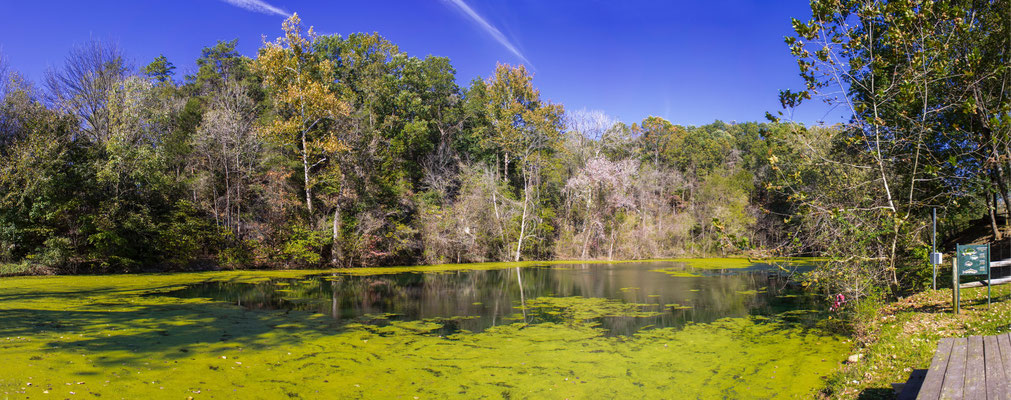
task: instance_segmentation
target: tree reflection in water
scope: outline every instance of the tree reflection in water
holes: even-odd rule
[[[634,316],[603,313],[587,315],[613,335],[629,335],[643,328],[662,327],[679,327],[692,322],[704,323],[727,317],[776,314],[811,306],[808,300],[791,289],[790,280],[777,265],[757,264],[745,269],[717,269],[695,270],[683,263],[667,262],[637,262],[612,264],[579,264],[501,269],[440,272],[411,272],[383,275],[358,276],[337,273],[298,279],[277,279],[256,283],[210,282],[195,285],[162,295],[210,298],[234,303],[250,309],[310,311],[328,315],[338,322],[398,320],[437,320],[445,324],[447,333],[458,330],[481,331],[492,326],[518,322],[535,323],[548,321],[557,322],[579,314],[560,309],[566,306],[537,299],[576,297],[609,299],[636,306],[642,312]],[[539,305],[527,307],[531,302]]]

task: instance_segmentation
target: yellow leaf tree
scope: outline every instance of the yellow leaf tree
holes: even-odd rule
[[[293,15],[282,24],[284,35],[273,42],[265,42],[254,64],[254,70],[263,77],[263,83],[274,103],[276,114],[274,121],[265,131],[268,139],[283,147],[292,150],[301,163],[305,204],[310,224],[314,222],[313,187],[324,180],[337,180],[331,183],[340,188],[343,175],[337,162],[337,156],[348,149],[340,133],[340,127],[350,113],[350,108],[333,89],[329,77],[333,77],[334,63],[316,50],[317,36],[311,26],[305,31],[297,14]],[[333,249],[340,248],[337,242],[339,230],[340,206],[334,206],[333,221]],[[335,250],[332,262],[337,262],[338,255]]]
[[[294,148],[302,163],[306,207],[311,216],[313,211],[312,198],[313,176],[317,168],[331,159],[334,154],[348,150],[337,131],[338,124],[349,115],[349,106],[330,90],[330,83],[324,79],[333,75],[333,62],[320,56],[313,47],[317,38],[311,26],[303,37],[301,20],[295,13],[283,23],[284,35],[273,42],[266,42],[254,64],[255,69],[264,79],[263,83],[272,97],[278,115],[266,132],[269,138],[283,146]]]

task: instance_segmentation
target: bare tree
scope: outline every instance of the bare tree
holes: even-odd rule
[[[256,109],[254,101],[250,98],[245,88],[237,82],[229,81],[213,95],[210,107],[197,131],[196,144],[199,164],[213,176],[205,188],[210,194],[212,210],[219,224],[227,226],[238,236],[243,234],[242,215],[245,200],[249,193],[248,188],[259,165],[262,144],[255,130]],[[219,183],[222,190],[218,192]]]
[[[0,99],[6,98],[7,89],[9,85],[10,75],[9,61],[3,52],[2,48],[0,48]]]
[[[17,124],[17,119],[13,117],[13,113],[10,109],[13,105],[8,96],[8,88],[12,85],[9,81],[13,78],[9,71],[9,65],[7,59],[4,54],[0,51],[0,155],[4,154],[4,150],[14,138]]]
[[[93,141],[100,142],[109,138],[111,122],[107,104],[110,94],[128,74],[129,70],[119,47],[112,43],[92,39],[82,44],[75,45],[66,57],[64,66],[60,69],[50,69],[46,74],[44,80],[47,91],[47,100],[53,105],[78,118],[82,125],[83,132]]]
[[[574,153],[577,157],[577,163],[581,166],[590,158],[599,156],[601,150],[600,146],[605,135],[610,128],[615,125],[616,120],[601,111],[582,109],[568,112],[565,117],[568,136],[567,138]]]
[[[521,206],[520,201],[508,198],[508,188],[502,183],[494,166],[482,165],[470,165],[461,163],[459,176],[460,186],[452,202],[438,208],[424,211],[421,215],[421,237],[426,262],[432,263],[451,262],[482,262],[492,260],[502,260],[510,258],[510,249],[506,248],[507,241],[505,224],[515,221],[520,216]]]

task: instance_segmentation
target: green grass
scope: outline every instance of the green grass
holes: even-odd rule
[[[986,300],[986,288],[963,289],[961,311],[959,315],[952,314],[952,289],[925,291],[889,304],[866,304],[856,319],[852,353],[864,355],[860,361],[842,367],[830,377],[824,393],[825,397],[841,399],[890,399],[895,397],[890,383],[904,383],[912,370],[928,368],[939,339],[945,337],[964,337],[974,335],[992,335],[1011,331],[1011,285],[992,287],[993,304],[988,307]]]

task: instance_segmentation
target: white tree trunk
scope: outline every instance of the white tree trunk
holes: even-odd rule
[[[334,209],[332,229],[331,265],[338,266],[343,257],[341,245],[339,242],[340,220],[340,206],[338,202]]]
[[[306,137],[304,131],[301,136],[302,146],[302,156],[304,179],[305,198],[308,212],[310,215],[310,219],[313,212],[311,197],[311,192],[309,178],[309,168]]]
[[[520,261],[522,246],[526,234],[525,230],[528,211],[529,197],[529,189],[530,183],[526,176],[524,176],[524,184],[523,209],[521,219],[521,229],[518,238],[514,261]]]

